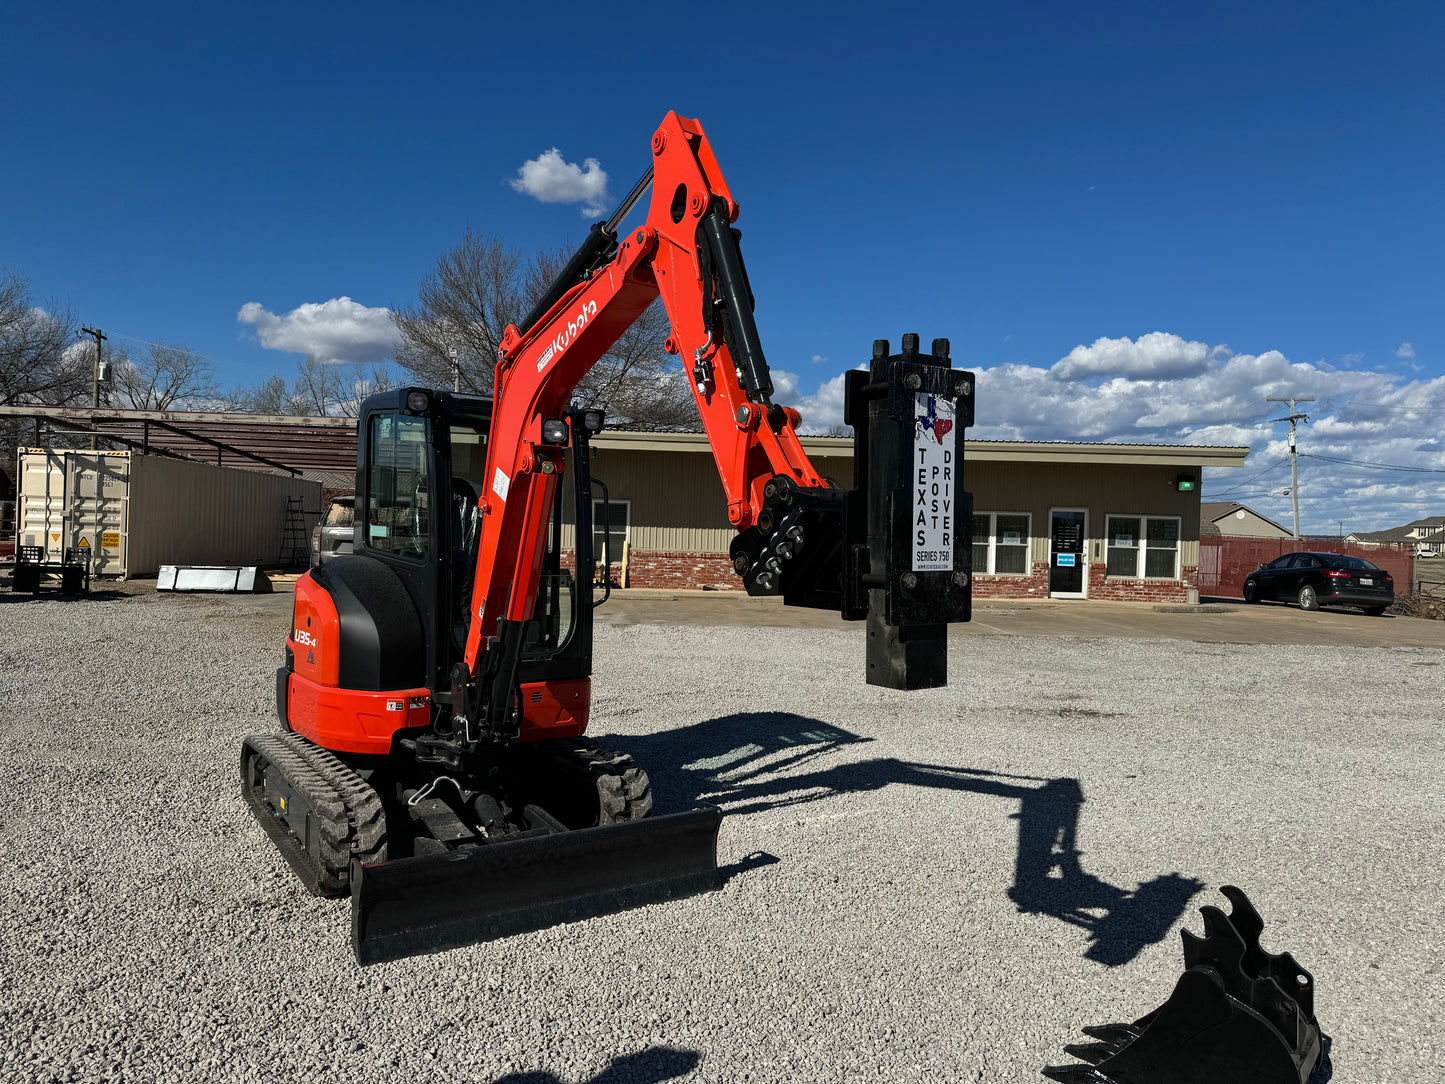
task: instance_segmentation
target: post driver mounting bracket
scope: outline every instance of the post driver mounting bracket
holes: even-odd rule
[[[870,370],[846,373],[844,421],[854,430],[855,488],[846,495],[842,616],[867,621],[867,683],[896,690],[938,687],[947,683],[947,624],[971,619],[972,495],[963,489],[964,430],[974,424],[974,373],[952,369],[948,339],[934,339],[930,355],[920,354],[918,334],[904,334],[901,353],[890,356],[888,340],[875,340]]]

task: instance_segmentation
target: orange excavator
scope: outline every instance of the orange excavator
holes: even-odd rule
[[[571,402],[580,379],[659,296],[671,323],[664,350],[681,355],[718,468],[735,536],[731,561],[750,595],[782,595],[785,604],[828,607],[867,623],[867,680],[901,690],[946,682],[946,624],[970,617],[971,499],[962,489],[962,430],[972,423],[973,374],[952,369],[945,339],[922,355],[916,335],[905,335],[899,355],[877,341],[869,370],[849,373],[848,421],[855,429],[855,488],[846,491],[819,475],[800,445],[798,411],[775,402],[734,222],[739,212],[700,124],[673,113],[652,136],[652,166],[609,220],[597,225],[531,314],[503,335],[491,399],[418,387],[372,396],[359,413],[354,551],[304,575],[296,584],[293,622],[276,688],[281,732],[246,738],[241,757],[242,796],[304,883],[315,893],[352,896],[353,948],[362,963],[433,951],[714,889],[720,812],[713,807],[653,817],[649,776],[629,757],[587,741],[594,605],[593,507],[601,482],[590,474],[590,441],[605,425],[604,413]],[[645,222],[621,233],[623,221],[651,188]]]

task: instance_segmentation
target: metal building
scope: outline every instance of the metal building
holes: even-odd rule
[[[973,560],[976,597],[1051,597],[1184,602],[1196,592],[1199,559],[1201,470],[1242,466],[1249,451],[1244,447],[985,441],[965,441],[964,487],[973,494]],[[726,555],[733,532],[726,518],[726,501],[705,436],[604,430],[593,442],[593,471],[608,487],[615,578],[622,577],[621,555],[627,543],[627,586],[734,589],[740,586]],[[852,438],[804,437],[803,446],[820,471],[848,488],[852,483]],[[599,555],[603,514],[600,498],[594,507]]]
[[[321,483],[285,475],[215,466],[184,459],[144,455],[132,452],[21,448],[17,456],[16,538],[20,545],[44,547],[48,559],[59,562],[66,551],[90,551],[94,574],[130,578],[154,575],[162,564],[275,565],[289,534],[304,547],[320,511]]]

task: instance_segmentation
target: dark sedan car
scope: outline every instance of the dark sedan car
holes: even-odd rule
[[[1323,605],[1341,604],[1360,607],[1369,615],[1379,615],[1394,602],[1393,576],[1368,561],[1354,556],[1325,552],[1296,552],[1279,557],[1248,576],[1242,589],[1245,602],[1275,601],[1296,602],[1302,610],[1317,610]]]

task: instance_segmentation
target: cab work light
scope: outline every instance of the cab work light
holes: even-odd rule
[[[568,444],[569,429],[565,419],[555,418],[543,419],[541,431],[543,443],[549,445],[564,446]]]

